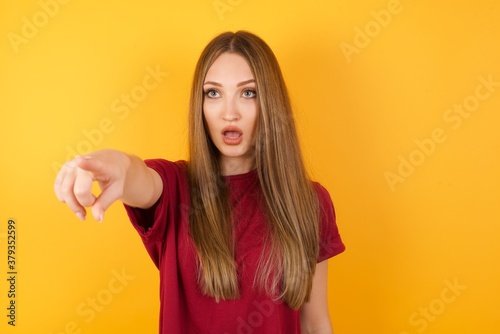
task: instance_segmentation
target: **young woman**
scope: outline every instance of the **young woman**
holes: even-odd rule
[[[66,204],[83,220],[88,206],[97,220],[102,221],[105,210],[115,201],[122,200],[132,222],[160,273],[160,333],[285,333],[332,333],[327,302],[327,259],[342,252],[345,248],[338,233],[333,206],[328,192],[319,184],[308,179],[300,151],[287,90],[276,58],[265,42],[251,33],[241,31],[234,33],[223,33],[212,40],[203,51],[195,71],[190,102],[189,128],[190,150],[189,161],[146,160],[114,150],[103,150],[79,157],[65,164],[56,178],[55,189],[58,199]],[[93,181],[98,181],[102,191],[97,199],[91,194]]]

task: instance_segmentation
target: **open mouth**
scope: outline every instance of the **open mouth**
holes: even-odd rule
[[[243,136],[242,130],[237,127],[233,126],[229,126],[231,127],[225,127],[222,131],[223,139],[226,144],[232,145],[236,145],[240,143],[242,139],[242,134]]]
[[[240,137],[241,135],[241,133],[236,131],[225,131],[223,134],[225,138],[232,139],[236,139]]]

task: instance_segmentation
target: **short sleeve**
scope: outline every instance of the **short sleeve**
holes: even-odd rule
[[[321,262],[341,253],[345,250],[345,246],[341,238],[336,221],[336,216],[334,207],[330,195],[326,189],[318,183],[314,183],[315,187],[317,191],[318,195],[320,210],[320,221],[319,228],[320,244],[317,262]]]
[[[180,211],[182,200],[187,191],[187,182],[185,172],[186,161],[173,162],[161,159],[152,159],[150,160],[145,160],[145,164],[150,168],[156,171],[162,179],[163,189],[161,196],[151,208],[147,209],[142,209],[129,206],[124,204],[125,209],[132,224],[137,231],[154,263],[158,268],[167,238],[168,231],[172,228],[171,224],[179,219]]]

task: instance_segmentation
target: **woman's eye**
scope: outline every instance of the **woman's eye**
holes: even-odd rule
[[[254,90],[247,90],[243,92],[243,96],[246,98],[252,98],[256,97],[256,91]]]
[[[213,98],[217,98],[219,96],[217,91],[213,90],[208,90],[204,93],[208,96],[206,97]]]

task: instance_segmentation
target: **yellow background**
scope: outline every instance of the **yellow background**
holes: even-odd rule
[[[500,329],[499,218],[500,122],[500,11],[497,0],[443,2],[423,0],[319,1],[212,0],[194,1],[63,1],[56,7],[53,0],[2,1],[0,5],[0,158],[0,271],[0,333],[156,333],[158,317],[158,274],[119,203],[110,208],[102,225],[90,219],[82,224],[54,195],[52,185],[56,174],[54,167],[66,160],[69,150],[111,147],[146,157],[163,157],[174,160],[186,157],[186,115],[189,90],[195,63],[204,45],[215,35],[226,30],[248,29],[263,37],[275,51],[290,89],[304,150],[312,175],[328,188],[336,206],[339,226],[348,251],[330,261],[329,303],[336,333],[412,334],[417,333],[498,333]],[[18,223],[18,291],[16,327],[7,326],[6,231],[9,217]],[[112,106],[123,94],[138,93],[149,68],[168,73],[127,115]],[[473,111],[463,117],[449,109],[466,103]],[[496,84],[488,88],[480,83],[488,79]],[[83,132],[95,134],[92,144]],[[98,302],[92,315],[92,299]],[[408,166],[409,159],[418,166]]]

